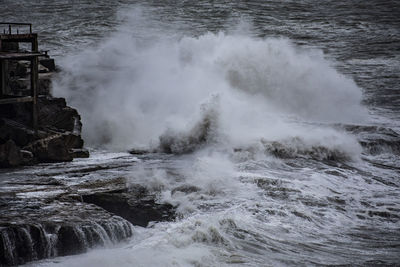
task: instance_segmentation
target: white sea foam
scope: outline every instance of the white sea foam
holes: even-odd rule
[[[173,152],[188,152],[198,148],[196,142],[206,142],[233,147],[248,144],[261,139],[276,141],[299,137],[305,140],[304,144],[319,144],[336,147],[353,142],[354,152],[359,150],[353,138],[330,129],[312,129],[294,121],[353,122],[364,118],[366,112],[360,104],[362,93],[354,82],[336,71],[318,50],[302,51],[287,39],[261,38],[251,37],[244,32],[229,34],[222,32],[205,34],[197,37],[170,35],[170,31],[154,33],[151,28],[147,28],[146,19],[134,12],[135,16],[129,17],[127,24],[114,34],[102,41],[98,47],[92,47],[75,56],[68,57],[62,62],[63,74],[54,86],[55,94],[66,96],[71,105],[77,107],[82,115],[85,139],[93,146],[101,146],[119,150],[134,147],[157,147],[160,141],[168,141]],[[207,132],[212,131],[212,138],[198,135],[205,112],[212,123],[205,125]],[[139,34],[131,34],[134,30],[127,31],[127,25],[132,26],[131,20],[135,21]]]

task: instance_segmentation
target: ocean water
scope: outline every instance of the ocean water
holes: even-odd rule
[[[177,206],[178,218],[171,222],[155,223],[146,228],[136,227],[133,238],[118,246],[93,250],[85,254],[36,262],[34,266],[299,266],[327,265],[392,266],[400,263],[400,4],[396,1],[196,1],[104,1],[74,0],[44,1],[2,0],[0,14],[3,20],[32,22],[40,37],[40,47],[55,57],[62,70],[60,77],[53,83],[53,95],[66,97],[69,104],[78,109],[82,117],[84,138],[93,155],[91,159],[31,168],[35,172],[47,172],[51,169],[81,168],[83,164],[113,165],[112,170],[98,170],[85,175],[85,179],[116,176],[125,178],[128,184],[141,184],[157,194],[159,203],[170,203]],[[125,152],[132,148],[149,152],[137,156]],[[58,174],[57,179],[75,178]]]

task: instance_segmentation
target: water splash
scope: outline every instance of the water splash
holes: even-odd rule
[[[320,129],[318,135],[309,132],[302,122],[353,122],[361,120],[367,115],[361,104],[362,92],[352,80],[337,72],[318,50],[304,51],[286,39],[256,38],[244,33],[207,33],[197,37],[170,35],[170,30],[153,32],[148,25],[148,18],[134,12],[135,19],[128,17],[126,24],[120,27],[120,31],[105,39],[99,46],[67,58],[62,62],[63,74],[54,86],[55,93],[67,97],[70,104],[78,108],[82,114],[85,138],[91,145],[124,150],[134,147],[160,147],[171,152],[190,152],[208,137],[207,129],[214,131],[212,145],[221,144],[233,147],[263,139],[270,140],[302,137],[306,139],[315,138],[320,142],[330,137],[331,130],[326,134]],[[204,103],[208,103],[209,115],[204,115]],[[132,26],[132,19],[139,25]],[[127,30],[127,25],[135,28]],[[134,34],[136,27],[139,33]]]

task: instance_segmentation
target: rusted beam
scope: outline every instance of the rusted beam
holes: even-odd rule
[[[0,99],[0,105],[5,104],[21,103],[28,102],[33,102],[34,98],[30,96],[25,96],[27,97],[20,97],[10,98]]]

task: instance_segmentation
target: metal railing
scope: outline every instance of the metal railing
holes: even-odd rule
[[[14,34],[19,34],[19,26],[24,27],[29,27],[29,32],[31,35],[32,31],[32,24],[30,23],[14,23],[4,22],[0,22],[0,28],[3,28],[3,34],[9,34],[9,35],[13,34],[13,25],[18,27],[14,27],[16,30]]]

